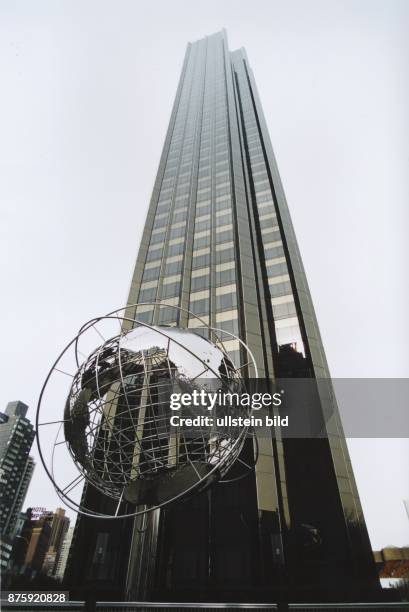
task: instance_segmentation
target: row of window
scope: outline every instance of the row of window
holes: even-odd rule
[[[237,292],[215,296],[215,304],[216,312],[220,312],[231,309],[237,307]],[[210,298],[205,298],[196,300],[192,300],[192,294],[191,299],[189,305],[189,310],[193,313],[197,315],[205,315],[210,313]]]
[[[201,273],[199,268],[195,268],[195,273],[191,280],[191,290],[195,291],[209,288],[210,284],[210,267],[205,267]],[[234,262],[231,262],[231,266],[228,269],[216,270],[215,275],[215,280],[216,286],[219,286],[233,283],[236,279]],[[144,285],[153,281],[158,281],[160,273],[160,266],[157,267],[146,269],[143,275],[141,288],[145,290]],[[166,277],[180,275],[182,268],[182,260],[177,262],[172,262],[165,265],[165,275],[164,277],[166,283]]]

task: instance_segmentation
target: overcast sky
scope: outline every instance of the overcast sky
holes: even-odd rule
[[[0,176],[1,321],[2,325],[0,407],[18,398],[30,405],[29,417],[34,420],[37,397],[51,363],[85,320],[124,305],[187,42],[226,27],[231,50],[244,45],[254,71],[301,250],[332,375],[336,377],[407,377],[409,373],[408,344],[408,214],[409,2],[395,0],[282,2],[269,0],[129,1],[2,0],[0,4]],[[373,547],[409,544],[409,523],[401,500],[408,497],[409,440],[352,440],[349,447]],[[58,500],[38,464],[26,504],[56,507]],[[62,413],[66,390],[65,380],[56,414]]]

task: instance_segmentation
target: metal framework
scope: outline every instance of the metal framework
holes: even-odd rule
[[[244,381],[239,372],[251,364],[257,378],[257,365],[251,352],[240,338],[224,330],[212,328],[195,314],[165,301],[133,304],[87,321],[60,354],[49,371],[39,397],[36,418],[37,443],[41,461],[59,497],[68,507],[81,514],[98,518],[113,519],[137,516],[166,505],[205,488],[214,482],[227,482],[245,477],[254,467],[258,453],[256,449],[253,465],[244,462],[239,456],[249,430],[245,427],[220,428],[202,425],[189,430],[169,426],[169,393],[176,390],[212,389],[214,382],[224,391],[238,393],[244,390]],[[152,325],[124,315],[124,311],[148,305],[158,308],[172,307],[198,320],[198,326],[190,329]],[[41,414],[47,411],[45,393],[58,373],[72,378],[63,418],[42,422]],[[104,514],[73,500],[72,491],[85,481],[116,502],[115,513]],[[56,471],[61,462],[60,451],[67,453],[76,469],[76,475],[65,485],[57,484]],[[236,367],[228,356],[221,336],[238,341],[247,357],[243,365]],[[87,358],[80,349],[81,340],[93,330],[103,342]],[[118,322],[121,331],[106,340],[96,325],[104,322]],[[233,479],[224,478],[236,460],[244,466],[244,472]],[[45,459],[44,446],[50,446],[51,430],[53,434],[52,450],[49,462]],[[71,374],[62,364],[69,356],[76,372]],[[247,417],[252,408],[246,408]],[[135,507],[129,512],[129,503]]]

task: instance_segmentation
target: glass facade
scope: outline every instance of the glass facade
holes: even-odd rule
[[[244,49],[230,53],[224,31],[188,45],[129,294],[126,316],[150,323],[195,328],[198,320],[188,315],[190,311],[214,327],[241,337],[255,356],[260,376],[270,380],[282,377],[329,378],[329,374],[303,267],[253,76]],[[96,526],[86,518],[78,522],[70,562],[72,584],[98,583],[102,594],[134,600],[245,601],[275,601],[287,589],[312,597],[325,590],[345,599],[358,587],[375,584],[369,541],[334,398],[318,388],[320,410],[332,415],[326,438],[319,440],[282,440],[279,436],[258,440],[258,462],[249,477],[218,485],[188,502],[117,525]],[[230,338],[224,344],[236,365],[242,365],[246,377],[255,375],[245,363],[238,341]],[[105,562],[93,566],[93,551],[104,534]],[[243,460],[251,463],[255,451],[250,440],[243,449]],[[83,493],[101,507],[108,502],[87,490]],[[86,561],[78,556],[87,541]],[[157,307],[148,302],[166,302],[168,307]]]

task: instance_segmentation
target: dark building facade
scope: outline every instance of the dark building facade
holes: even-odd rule
[[[36,517],[31,514],[31,509],[27,509],[28,518],[23,527],[15,557],[16,564],[23,566],[28,575],[36,575],[42,573],[44,561],[49,548],[54,516],[52,512],[47,512],[42,516]],[[19,559],[20,555],[24,558]]]
[[[240,336],[252,351],[263,379],[292,378],[329,379],[328,369],[309,290],[255,82],[244,49],[229,53],[225,31],[188,45],[129,294],[127,315],[146,322],[193,328],[198,325],[189,310],[214,327]],[[328,387],[317,383],[316,410],[325,426],[325,436],[318,439],[283,439],[279,434],[258,440],[259,453],[256,467],[246,478],[218,484],[188,501],[131,521],[104,521],[78,518],[66,576],[77,596],[96,593],[96,597],[134,600],[195,601],[276,601],[280,599],[350,600],[376,589],[377,582],[368,536],[334,397]],[[83,492],[84,499],[102,512],[112,503],[89,486]],[[225,345],[236,365],[244,360],[238,340],[226,338]],[[254,443],[247,440],[242,457],[251,464]],[[131,304],[165,300],[169,308],[146,305],[132,308]],[[246,377],[255,375],[247,368]],[[170,306],[181,306],[179,313]]]

